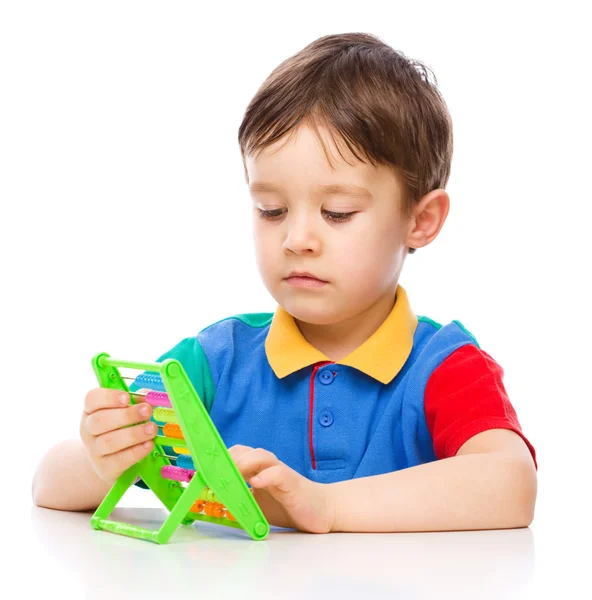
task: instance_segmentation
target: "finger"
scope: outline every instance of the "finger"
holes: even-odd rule
[[[295,472],[282,462],[260,471],[256,476],[250,478],[249,483],[255,488],[272,487],[276,487],[279,491],[286,492],[293,488],[295,479],[292,477]]]
[[[130,467],[146,457],[154,447],[153,441],[145,441],[109,455],[103,458],[103,471],[109,473],[111,478],[115,479]]]
[[[107,432],[131,425],[138,424],[149,419],[152,413],[152,407],[146,403],[141,403],[123,408],[110,408],[97,410],[88,415],[84,413],[86,422],[85,426],[89,434],[94,436],[98,436]]]
[[[158,429],[156,423],[150,422],[108,432],[100,435],[94,438],[91,443],[93,451],[97,456],[105,456],[110,455],[143,442],[151,440],[155,437]]]
[[[272,452],[259,448],[246,452],[245,452],[235,460],[235,464],[247,482],[252,477],[261,471],[277,464],[280,462]]]
[[[88,414],[100,409],[109,408],[120,408],[128,405],[130,401],[130,397],[129,393],[119,390],[115,390],[104,388],[96,388],[89,391],[85,398],[84,407],[84,411]]]
[[[240,445],[235,445],[228,449],[228,451],[232,459],[236,462],[236,460],[243,456],[250,451],[254,450],[254,448],[248,446]]]

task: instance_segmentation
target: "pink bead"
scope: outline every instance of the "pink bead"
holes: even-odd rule
[[[153,406],[172,407],[167,393],[163,392],[153,391],[149,391],[146,395],[145,399],[147,403]]]
[[[190,482],[195,472],[195,471],[174,466],[170,465],[162,466],[161,472],[161,476],[166,479],[183,482]]]

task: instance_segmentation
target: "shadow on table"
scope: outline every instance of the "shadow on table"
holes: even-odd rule
[[[90,525],[90,513],[73,513],[33,507],[31,513],[33,529],[57,577],[78,577],[89,599],[152,594],[214,594],[208,600],[219,598],[307,598],[325,596],[363,600],[367,598],[505,598],[520,597],[520,591],[529,585],[534,571],[535,557],[532,529],[528,528],[508,530],[456,532],[357,534],[343,533],[316,535],[272,527],[269,537],[263,541],[252,541],[244,531],[201,522],[177,530],[168,544],[162,545],[93,529]],[[147,508],[116,508],[110,518],[156,530],[167,516],[165,509]]]

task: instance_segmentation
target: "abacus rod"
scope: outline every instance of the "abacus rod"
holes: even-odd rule
[[[161,367],[161,363],[143,363],[124,360],[120,360],[110,357],[104,356],[104,355],[99,358],[99,366],[106,367],[127,368],[147,371],[152,373],[159,374]]]

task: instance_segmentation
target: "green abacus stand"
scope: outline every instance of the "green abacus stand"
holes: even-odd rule
[[[93,528],[163,544],[167,542],[180,524],[187,525],[199,520],[242,529],[254,540],[262,540],[268,536],[269,524],[230,455],[207,411],[179,361],[174,359],[167,359],[162,362],[145,363],[116,360],[105,353],[99,353],[91,361],[100,386],[130,393],[131,402],[135,403],[133,396],[119,371],[120,368],[141,370],[160,376],[181,429],[184,439],[173,438],[157,435],[154,439],[154,447],[150,454],[124,472],[113,485],[91,518],[91,524]],[[170,512],[159,530],[146,529],[126,523],[109,520],[109,516],[125,493],[139,476]],[[162,466],[171,465],[162,448],[163,444],[188,449],[195,467],[195,473],[185,488],[181,482],[166,479],[161,476]],[[207,487],[236,519],[232,520],[189,511],[193,504]]]

